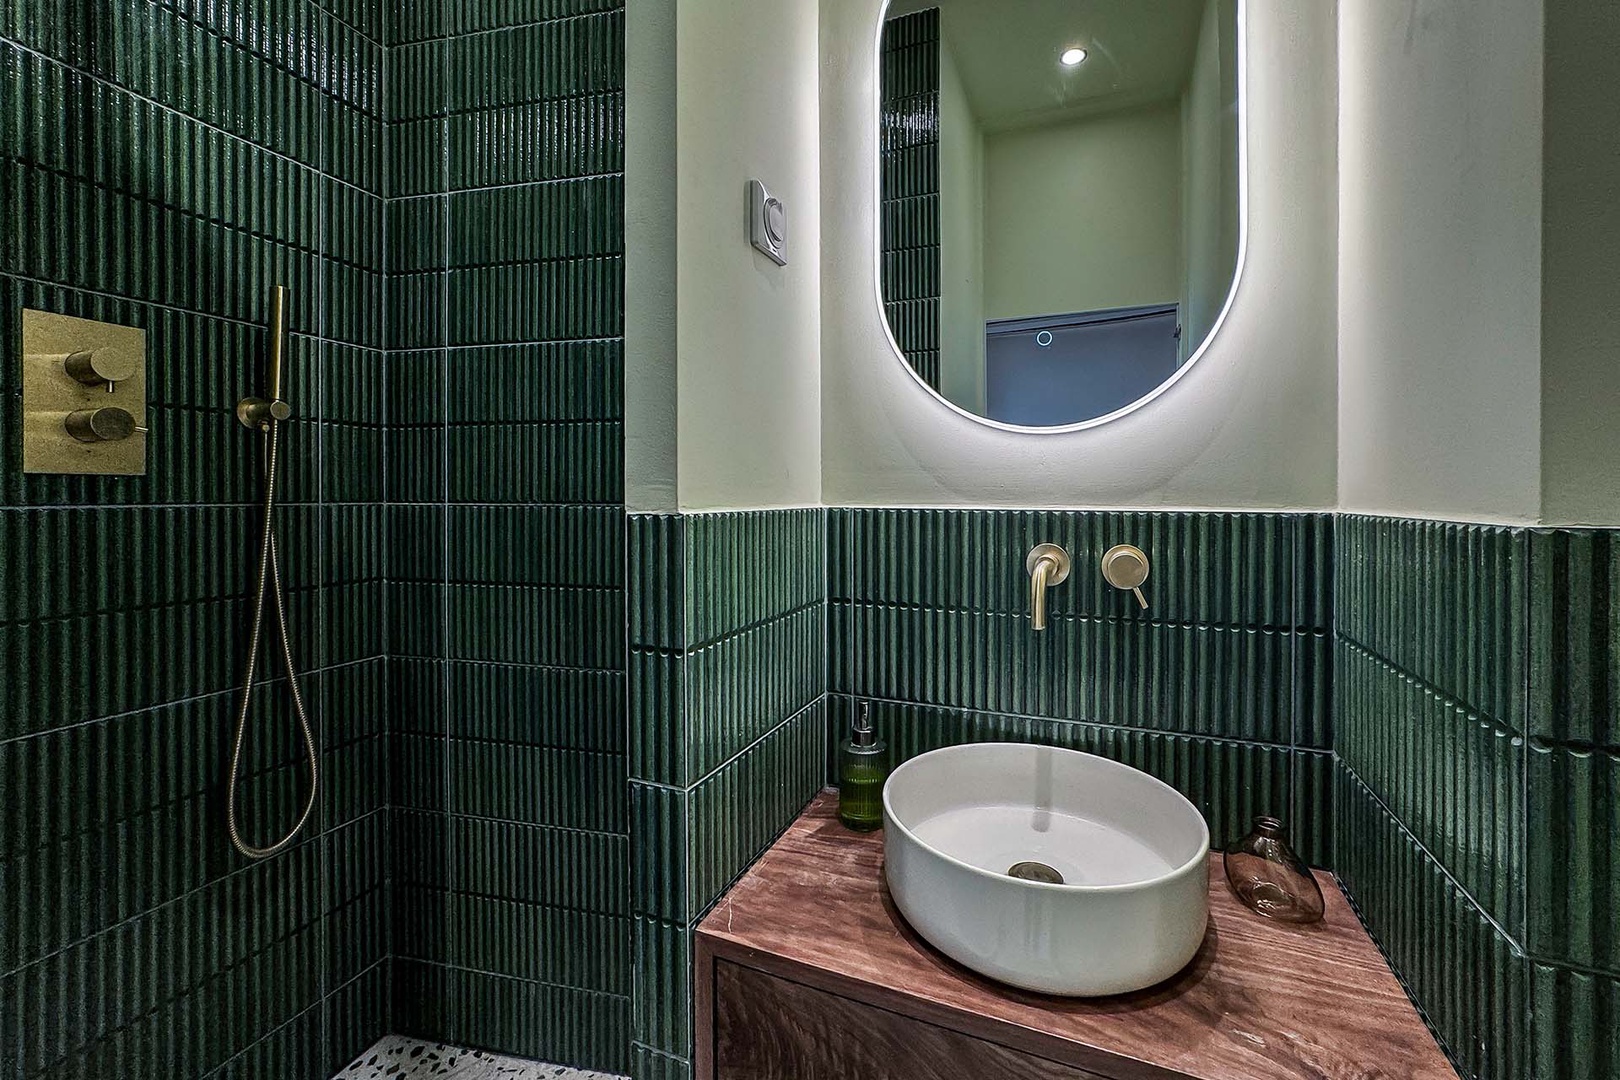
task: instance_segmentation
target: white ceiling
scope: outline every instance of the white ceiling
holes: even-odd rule
[[[1176,98],[1188,81],[1206,0],[895,0],[889,16],[931,7],[940,7],[944,41],[953,54],[978,121],[987,132],[1048,123]],[[1084,64],[1065,70],[1057,60],[1062,50],[1077,45],[1089,52]]]

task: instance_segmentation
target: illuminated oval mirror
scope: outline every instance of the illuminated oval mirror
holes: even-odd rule
[[[1114,420],[1163,392],[1197,360],[1223,319],[1241,267],[1244,234],[1241,0],[895,0],[884,14],[879,45],[879,289],[895,346],[917,379],[959,410],[999,425],[1023,429],[1075,429]]]

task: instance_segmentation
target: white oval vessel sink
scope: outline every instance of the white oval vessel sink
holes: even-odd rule
[[[1141,771],[1095,755],[1036,745],[998,743],[955,746],[917,756],[894,770],[883,791],[885,867],[889,889],[902,915],[919,934],[943,953],[983,975],[1025,989],[1058,995],[1100,996],[1142,989],[1173,976],[1195,956],[1203,939],[1208,915],[1208,827],[1197,809],[1174,789]]]

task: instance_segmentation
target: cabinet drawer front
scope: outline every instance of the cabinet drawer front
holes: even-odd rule
[[[1104,1077],[765,974],[747,967],[720,960],[714,964],[714,1080],[964,1080],[1107,1080]]]

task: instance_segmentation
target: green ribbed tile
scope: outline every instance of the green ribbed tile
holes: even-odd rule
[[[1523,938],[1526,833],[1525,748],[1520,738],[1347,642],[1340,642],[1335,673],[1339,755],[1344,762],[1467,891],[1471,899],[1519,939]]]
[[[455,737],[448,740],[446,763],[449,773],[449,806],[452,812],[509,821],[613,833],[626,831],[623,790],[628,778],[624,755],[524,746]]]
[[[632,1036],[635,1042],[673,1056],[690,1059],[692,1040],[692,933],[691,928],[639,915],[634,921],[635,985]]]
[[[1302,625],[1295,613],[1296,544],[1306,517],[1258,514],[1189,514],[992,510],[838,510],[841,545],[830,577],[832,598],[1027,616],[1029,580],[1025,565],[1028,551],[1040,543],[1058,543],[1070,553],[1075,569],[1069,580],[1051,590],[1048,610],[1060,614],[1282,630]],[[1146,590],[1152,607],[1142,614],[1131,596],[1109,587],[1097,568],[1106,550],[1122,542],[1142,547],[1153,567]]]
[[[1347,768],[1339,767],[1335,811],[1339,875],[1368,928],[1463,1076],[1509,1080],[1532,1076],[1527,1058],[1531,1042],[1527,963],[1521,951],[1492,924]]]
[[[686,661],[683,655],[633,648],[629,654],[628,680],[630,707],[629,771],[632,778],[666,784],[685,785],[690,754],[686,720]]]
[[[201,1075],[320,1002],[321,955],[318,922],[322,874],[318,843],[306,842],[275,858],[71,946],[0,979],[0,997],[32,1002],[60,1000],[61,1008],[34,1009],[12,1045],[22,1077]],[[220,911],[259,912],[252,932],[217,933]],[[56,997],[68,984],[97,988],[97,992]],[[184,1013],[173,1012],[171,1002],[183,1002]],[[198,941],[212,942],[210,949],[195,948]],[[182,1015],[195,1022],[175,1023]]]
[[[282,1027],[271,1032],[235,1054],[217,1069],[204,1074],[207,1080],[253,1080],[265,1076],[318,1076],[330,1074],[322,1051],[324,1006],[318,1005],[306,1010]],[[137,1074],[123,1072],[116,1075],[132,1076]]]
[[[816,509],[690,515],[686,518],[687,608],[688,641],[694,648],[768,620],[825,601],[825,529],[823,511]]]
[[[624,1073],[628,1060],[630,1004],[628,996],[557,986],[474,971],[438,968],[427,977],[425,990],[455,1002],[446,1024],[417,1024],[418,1029],[434,1028],[428,1036],[463,1046],[498,1047],[505,1052],[532,1059]]]
[[[939,328],[940,262],[939,187],[940,17],[936,8],[886,20],[880,64],[880,149],[882,179],[880,277],[890,328],[904,356],[925,382],[937,388],[939,381]]]
[[[1154,623],[1054,618],[1043,633],[1030,632],[1027,617],[920,608],[860,606],[849,611],[850,648],[831,657],[831,686],[864,696],[1005,713],[1174,730],[1287,745],[1292,741],[1294,634]]]
[[[1534,1035],[1530,1074],[1540,1080],[1602,1080],[1620,1074],[1620,979],[1536,963],[1530,967],[1531,995]]]
[[[691,652],[685,663],[687,783],[704,777],[779,724],[819,699],[825,693],[824,672],[825,608],[815,604]]]
[[[319,722],[322,819],[328,828],[336,828],[380,810],[386,805],[388,790],[380,778],[385,777],[388,763],[387,724],[388,675],[386,661],[379,657],[327,671],[319,678],[318,697],[311,697]]]
[[[323,1002],[326,1046],[323,1059],[324,1064],[317,1076],[329,1077],[355,1061],[359,1055],[390,1031],[390,961],[384,960],[357,977],[331,991]],[[243,1080],[266,1076],[298,1076],[297,1071],[264,1069],[246,1073]]]
[[[1530,533],[1530,732],[1534,737],[1553,742],[1620,751],[1620,535],[1613,531],[1541,530]]]
[[[386,812],[378,811],[331,831],[322,838],[326,882],[323,978],[328,991],[356,979],[386,960],[392,943],[388,881],[389,853]]]
[[[627,517],[628,549],[627,615],[629,638],[632,645],[667,650],[683,650],[686,645],[686,534],[689,518],[684,515],[654,515],[632,514]]]
[[[688,1060],[661,1052],[638,1042],[632,1043],[630,1075],[635,1080],[692,1080],[694,1069]]]
[[[692,789],[690,796],[690,866],[687,884],[686,913],[696,920],[794,820],[821,787],[825,756],[826,719],[820,700],[785,722]]]
[[[629,840],[627,835],[521,824],[516,822],[452,816],[443,823],[453,861],[452,872],[459,887],[483,896],[617,916],[629,913]]]
[[[623,667],[622,599],[618,588],[564,589],[540,586],[452,584],[446,587],[448,658],[455,660],[475,660],[518,665],[536,665],[613,670]]]
[[[1529,751],[1528,866],[1529,951],[1534,958],[1620,974],[1620,925],[1615,904],[1620,900],[1620,754],[1614,752],[1567,749],[1533,744]]]
[[[624,750],[624,682],[615,672],[561,668],[523,667],[454,661],[445,666],[449,699],[458,705],[449,713],[448,731],[451,735],[505,744],[616,754]]]
[[[668,922],[686,925],[695,914],[688,904],[692,836],[691,811],[692,796],[684,789],[631,782],[629,790],[631,865],[631,899],[633,914],[652,916]]]
[[[622,504],[623,487],[623,431],[618,422],[535,424],[515,426],[467,422],[452,425],[446,432],[449,496],[453,502]]]
[[[629,950],[629,918],[566,908],[557,908],[516,900],[459,893],[450,898],[446,913],[449,963],[457,967],[515,979],[606,994],[629,994]]]
[[[1529,542],[1526,530],[1445,522],[1346,516],[1339,520],[1335,574],[1337,632],[1466,706],[1521,734],[1525,729],[1528,644],[1526,599],[1529,594]]]
[[[1296,750],[1292,757],[1292,816],[1288,821],[1293,844],[1300,855],[1313,867],[1331,869],[1337,865],[1334,840],[1335,759],[1331,753]]]
[[[569,505],[521,506],[452,506],[449,512],[446,574],[457,584],[542,586],[568,588],[617,589],[624,574],[623,515],[618,507]],[[532,542],[539,537],[545,538],[543,545]]]
[[[451,350],[448,355],[447,416],[450,423],[604,423],[623,419],[623,339],[609,339],[540,344],[499,345]]]

